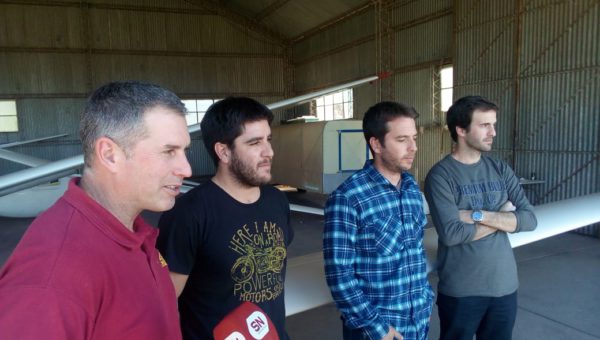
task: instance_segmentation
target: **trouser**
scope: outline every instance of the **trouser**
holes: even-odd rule
[[[343,318],[342,318],[343,336],[343,340],[369,340],[369,338],[364,331],[364,329],[352,329],[347,326],[344,322]],[[419,335],[421,339],[427,339],[427,335],[429,330],[429,325],[428,324],[422,329],[417,333],[413,326],[412,330],[405,330],[405,332],[401,331],[400,332],[404,337],[406,339],[416,339]]]
[[[364,333],[361,329],[352,329],[345,325],[344,321],[342,319],[343,335],[343,340],[366,340],[368,339]]]
[[[475,334],[477,340],[510,340],[516,317],[517,307],[517,291],[511,294],[499,297],[482,297],[478,296],[457,298],[438,293],[437,302],[439,318],[440,318],[440,340],[472,340]]]

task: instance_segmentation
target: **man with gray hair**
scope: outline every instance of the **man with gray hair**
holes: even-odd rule
[[[33,222],[0,273],[0,334],[7,339],[181,339],[176,298],[166,263],[155,247],[158,231],[144,222],[139,215],[143,210],[164,211],[173,207],[184,177],[191,176],[191,169],[184,152],[190,141],[185,119],[185,107],[174,93],[155,85],[138,82],[114,82],[100,87],[89,98],[81,121],[80,130],[85,162],[82,178],[72,179],[64,196]]]

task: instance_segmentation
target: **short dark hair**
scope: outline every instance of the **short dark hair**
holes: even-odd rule
[[[222,143],[233,149],[233,141],[243,133],[244,125],[249,122],[253,122],[263,120],[267,120],[270,125],[273,120],[273,114],[269,108],[255,100],[247,97],[228,97],[215,103],[210,106],[201,122],[201,131],[204,144],[215,165],[218,166],[219,159],[214,149],[215,143]]]
[[[363,130],[366,142],[373,154],[374,152],[370,145],[369,140],[374,137],[385,147],[385,136],[389,130],[387,123],[392,120],[401,117],[416,119],[419,115],[416,110],[412,107],[401,103],[389,101],[383,101],[372,106],[365,112],[363,119]]]
[[[144,122],[144,112],[160,105],[184,116],[187,111],[179,97],[169,90],[154,84],[135,81],[119,81],[106,84],[94,91],[88,99],[86,106],[82,114],[79,129],[79,133],[82,144],[85,165],[90,167],[94,152],[94,145],[97,139],[103,137],[109,137],[122,148],[127,155],[129,151],[139,139],[145,136],[146,130]]]
[[[487,111],[491,110],[498,111],[497,105],[483,97],[479,96],[466,96],[457,100],[448,110],[446,116],[446,122],[452,138],[454,142],[457,142],[457,137],[456,126],[468,130],[472,120],[473,112],[477,110]]]

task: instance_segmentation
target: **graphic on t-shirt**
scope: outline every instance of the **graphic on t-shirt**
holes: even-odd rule
[[[283,232],[275,223],[266,221],[262,223],[256,222],[250,225],[243,225],[232,237],[229,243],[229,248],[240,255],[231,268],[231,277],[234,282],[234,294],[242,301],[250,301],[256,303],[276,299],[283,290],[283,282],[282,271],[286,254],[285,242]]]
[[[506,191],[506,187],[503,181],[491,181],[487,182],[466,184],[458,184],[457,189],[459,194],[464,195],[470,198],[472,209],[485,209],[497,205],[500,196],[502,192]]]

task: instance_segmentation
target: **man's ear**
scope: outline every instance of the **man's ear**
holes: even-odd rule
[[[373,152],[373,153],[377,154],[381,153],[382,148],[381,144],[377,138],[375,137],[371,137],[369,140],[369,144]]]
[[[455,127],[457,135],[457,136],[464,137],[467,135],[467,129],[457,126]]]
[[[229,148],[226,144],[218,142],[214,144],[214,150],[216,154],[220,161],[226,164],[230,163],[231,152]]]
[[[111,139],[107,137],[101,137],[96,140],[94,150],[96,163],[111,172],[116,172],[118,165],[126,156],[122,149]]]

